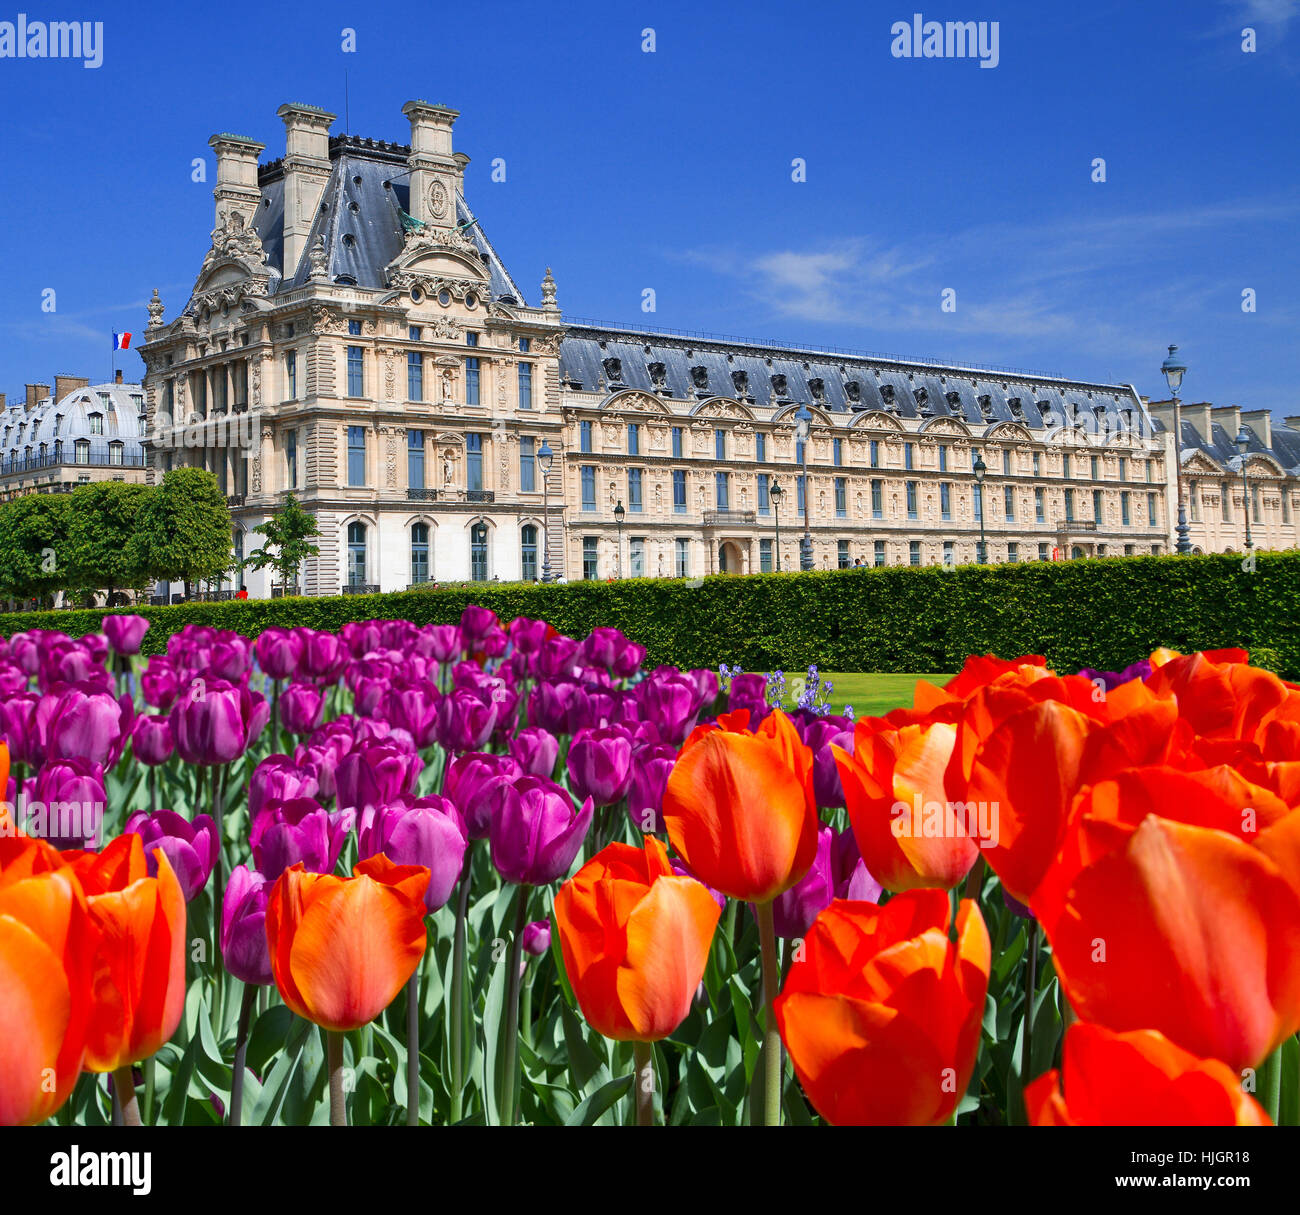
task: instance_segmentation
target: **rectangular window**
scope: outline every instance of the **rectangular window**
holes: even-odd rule
[[[629,564],[630,576],[634,578],[645,578],[645,539],[641,537],[634,537],[629,540]]]
[[[597,537],[589,536],[583,538],[583,580],[596,580],[598,576]]]
[[[286,392],[287,400],[297,400],[297,375],[296,352],[290,351],[285,354]],[[205,383],[201,378],[199,383]]]
[[[1090,479],[1095,480],[1099,479],[1099,458],[1095,455],[1090,457]]]
[[[481,373],[480,360],[476,357],[467,357],[465,361],[465,405],[476,406],[481,405]]]
[[[720,471],[715,474],[716,484],[716,499],[717,509],[722,510],[729,509],[729,481],[727,472]]]
[[[1124,556],[1132,556],[1135,552],[1135,545],[1130,543],[1124,545]]]
[[[358,346],[348,346],[347,351],[347,392],[350,397],[361,397],[364,393],[363,357],[363,348]]]
[[[873,479],[871,483],[871,507],[873,519],[883,519],[883,480]]]
[[[1035,451],[1032,455],[1032,464],[1033,474],[1036,478],[1041,475],[1041,463],[1040,454]]]
[[[423,357],[421,353],[416,351],[409,351],[408,356],[408,400],[418,402],[423,400]]]
[[[1290,524],[1291,520],[1291,501],[1289,493],[1284,490],[1280,498],[1281,504],[1281,519],[1284,524]]]
[[[943,542],[943,565],[947,568],[952,568],[955,564],[954,542],[947,540]]]
[[[684,470],[676,469],[672,471],[673,499],[674,513],[686,513],[686,475]]]
[[[1062,453],[1062,474],[1063,478],[1069,478],[1071,475],[1071,459],[1069,453]]]
[[[759,474],[757,481],[758,512],[761,516],[770,514],[770,474]]]
[[[589,421],[580,421],[580,452],[586,454],[592,452],[592,423]]]
[[[348,486],[364,486],[366,482],[366,457],[365,428],[358,426],[349,426],[347,430],[348,452]]]
[[[1251,487],[1251,510],[1252,520],[1255,524],[1260,522],[1260,490],[1257,484]]]
[[[755,442],[756,462],[761,463],[765,463],[767,459],[766,435],[760,432],[755,435]]]
[[[467,346],[473,347],[477,347],[479,343],[479,337],[478,333],[469,330],[466,334],[466,340]]]
[[[522,529],[521,538],[521,573],[523,581],[534,582],[538,581],[538,549],[537,538],[538,532],[536,526],[528,525]]]
[[[1200,498],[1199,487],[1193,485],[1189,491],[1189,502],[1190,518],[1192,522],[1200,522]]]
[[[1131,521],[1130,516],[1130,493],[1126,491],[1121,494],[1121,521],[1123,525],[1129,525]]]
[[[425,438],[423,430],[413,429],[408,429],[408,484],[411,489],[421,490],[425,489]]]
[[[1019,561],[1019,547],[1018,542],[1008,542],[1007,551],[1007,556],[1008,562],[1014,563]]]
[[[715,429],[715,460],[722,461],[726,459],[726,431],[722,429]]]
[[[939,455],[939,471],[944,472],[948,471],[948,448],[946,444],[940,444],[938,449]]]
[[[773,541],[769,538],[764,538],[760,540],[760,572],[765,573],[769,573],[773,572]]]
[[[1014,488],[1007,485],[1004,489],[1004,513],[1006,521],[1015,521],[1015,513]]]
[[[1150,459],[1145,460],[1146,480],[1149,484],[1154,482],[1154,462]]]
[[[904,469],[911,470],[914,466],[914,444],[910,442],[904,443]]]
[[[1038,560],[1041,562],[1048,561],[1050,556],[1049,551],[1049,545],[1045,542],[1038,543]]]
[[[633,513],[641,513],[643,509],[642,482],[643,469],[635,468],[627,471],[628,510]]]
[[[837,437],[832,440],[833,452],[833,463],[835,467],[843,467],[843,440]]]
[[[978,521],[982,521],[983,517],[983,486],[977,482],[973,487],[972,505],[973,517]]]
[[[1007,476],[1012,475],[1012,452],[1008,449],[1004,449],[1002,453],[1003,461],[1003,474]]]
[[[519,441],[520,445],[520,490],[527,493],[536,492],[536,439],[532,436],[521,436]]]
[[[422,332],[421,328],[418,326],[412,325],[408,327],[408,339],[411,341],[417,341],[421,340]]]
[[[796,440],[795,463],[802,465],[805,459],[805,446],[804,442],[800,440]]]
[[[293,490],[297,489],[298,485],[297,468],[298,464],[297,455],[297,432],[293,430],[288,430],[285,435],[286,479],[286,488]]]
[[[908,481],[906,484],[906,498],[907,518],[910,520],[918,519],[917,481]]]
[[[849,540],[842,539],[837,542],[837,560],[838,568],[843,569],[850,568],[850,563]]]
[[[910,565],[915,566],[921,565],[921,546],[920,541],[909,541],[909,561]]]
[[[350,319],[348,322],[348,334],[351,336],[359,336],[362,331],[360,320]]]
[[[941,518],[944,521],[950,521],[952,517],[951,508],[951,484],[945,482],[940,484],[940,496]]]
[[[799,475],[796,479],[797,491],[796,509],[801,515],[805,508],[805,479],[803,475]]]
[[[596,484],[595,480],[596,468],[591,465],[583,465],[581,469],[581,497],[582,511],[594,511],[596,507]]]
[[[847,518],[847,486],[845,477],[836,477],[835,482],[835,512],[837,518]]]
[[[1093,514],[1095,523],[1100,524],[1103,522],[1102,492],[1098,490],[1094,490],[1092,495],[1093,499]]]
[[[681,459],[682,455],[683,445],[682,441],[683,431],[681,427],[675,426],[671,428],[671,454],[673,459]]]
[[[484,487],[483,482],[483,438],[482,434],[470,432],[466,434],[467,474],[466,488],[470,491],[482,491]]]
[[[1064,492],[1065,519],[1067,523],[1073,523],[1075,519],[1074,508],[1074,490],[1068,487]]]
[[[524,353],[530,352],[531,348],[531,339],[527,337],[520,337],[518,346],[519,350]]]
[[[872,439],[869,444],[870,456],[870,467],[875,468],[879,467],[880,446],[879,441]]]
[[[525,410],[531,410],[533,405],[533,367],[531,363],[521,362],[518,366],[518,390],[519,408]]]
[[[1225,482],[1221,486],[1221,518],[1223,522],[1231,522],[1231,493],[1229,484]]]
[[[675,546],[675,572],[677,577],[685,578],[689,576],[690,568],[690,540],[686,538],[677,538]]]
[[[627,452],[629,455],[636,456],[640,454],[640,428],[639,424],[633,423],[629,423],[627,427]]]
[[[1041,487],[1036,487],[1034,491],[1035,511],[1035,522],[1040,523],[1045,522],[1045,500],[1044,489]]]
[[[1124,457],[1118,457],[1118,479],[1121,481],[1127,481],[1127,459]]]
[[[880,567],[886,565],[886,550],[885,541],[878,539],[874,541],[873,550],[873,560],[875,566]]]

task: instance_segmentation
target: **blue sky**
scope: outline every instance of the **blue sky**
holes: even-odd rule
[[[122,4],[87,12],[68,0],[0,9],[0,20],[103,19],[103,63],[0,58],[7,188],[0,247],[0,391],[65,372],[108,377],[112,329],[143,331],[149,290],[158,287],[172,317],[188,296],[212,229],[212,132],[234,130],[267,143],[267,158],[283,154],[282,102],[309,101],[343,114],[346,69],[351,132],[406,143],[402,103],[416,96],[459,108],[455,145],[470,157],[467,198],[531,303],[550,264],[568,315],[1037,369],[1084,379],[1117,380],[1162,397],[1158,367],[1168,342],[1178,342],[1190,366],[1184,397],[1300,415],[1300,162],[1294,147],[1300,96],[1300,4],[1293,0],[1169,0],[1078,4],[947,0],[943,8],[920,4],[498,3],[488,7],[371,3],[205,10]],[[926,21],[998,21],[998,60],[892,57],[891,25],[920,11]],[[192,158],[207,158],[208,182],[191,182]],[[134,352],[119,362],[136,379],[143,368]],[[1245,26],[1256,30],[1257,51],[1242,52]],[[505,159],[506,181],[491,181],[491,161]],[[1257,311],[1242,312],[1244,289],[1256,292]],[[1106,160],[1106,182],[1091,181],[1097,157]],[[791,180],[795,157],[806,162],[806,181]],[[355,29],[355,52],[342,51],[344,28]],[[656,312],[642,312],[644,289],[655,291]],[[941,310],[943,290],[955,291],[956,311]],[[655,51],[642,51],[644,29],[654,29]],[[42,311],[45,289],[54,288],[55,311]]]

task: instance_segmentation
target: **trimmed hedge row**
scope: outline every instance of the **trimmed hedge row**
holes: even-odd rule
[[[169,635],[191,622],[232,629],[253,637],[266,627],[303,625],[326,630],[366,619],[406,619],[418,624],[455,622],[470,602],[492,609],[505,621],[519,615],[545,619],[564,632],[581,638],[598,625],[615,626],[646,647],[648,664],[666,663],[686,668],[738,664],[746,670],[801,669],[814,662],[826,671],[955,671],[968,653],[1043,653],[1058,670],[1119,669],[1164,644],[1178,650],[1235,646],[1273,648],[1280,674],[1300,678],[1300,552],[1258,554],[1254,571],[1243,570],[1240,555],[1143,557],[959,567],[892,567],[740,577],[721,575],[694,582],[646,579],[549,585],[509,584],[361,596],[236,601],[143,608],[140,613],[152,621],[145,652],[161,652]],[[99,629],[103,611],[80,610],[0,615],[0,636],[32,628],[55,628],[76,636]]]

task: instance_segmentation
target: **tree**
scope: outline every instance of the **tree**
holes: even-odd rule
[[[140,546],[134,542],[140,514],[146,504],[158,491],[148,486],[109,481],[80,485],[70,496],[70,509],[67,527],[68,549],[66,563],[67,585],[88,590],[106,589],[111,603],[114,592],[123,588],[140,589],[149,579],[142,562]]]
[[[70,494],[31,493],[11,500],[0,506],[0,589],[17,598],[51,595],[69,584],[66,575]]]
[[[291,491],[280,509],[264,523],[254,528],[254,532],[265,537],[263,546],[245,558],[244,565],[257,571],[271,566],[285,588],[297,585],[297,575],[303,559],[319,554],[319,547],[309,542],[310,538],[321,534],[313,516],[301,508]]]
[[[223,572],[230,562],[232,549],[231,519],[225,498],[213,474],[203,469],[184,467],[169,471],[143,505],[137,520],[136,542],[140,567],[148,577],[183,582],[187,598],[191,583],[214,577]]]

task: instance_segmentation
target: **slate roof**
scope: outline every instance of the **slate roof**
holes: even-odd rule
[[[1202,436],[1193,422],[1183,417],[1180,443],[1182,464],[1186,465],[1200,451],[1227,471],[1239,471],[1239,453],[1234,436],[1218,420],[1212,420],[1210,436]],[[1263,454],[1271,457],[1290,475],[1300,475],[1300,433],[1274,425],[1270,428],[1271,446],[1266,446],[1254,430],[1250,430],[1252,440],[1247,454]]]
[[[65,456],[71,464],[72,443],[80,439],[90,440],[93,450],[106,452],[110,443],[122,441],[125,465],[140,464],[143,451],[141,442],[144,432],[139,419],[143,390],[139,383],[108,383],[76,388],[56,402],[52,394],[39,401],[27,412],[24,400],[13,400],[0,413],[0,463],[7,465],[15,459],[25,458],[29,447],[33,458],[39,458],[43,447],[52,455],[54,442],[61,442]],[[90,419],[92,412],[103,415],[103,434],[92,434]]]

